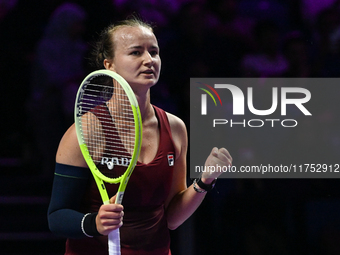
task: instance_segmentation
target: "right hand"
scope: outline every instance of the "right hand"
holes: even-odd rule
[[[115,204],[116,195],[110,199],[110,204],[102,205],[99,210],[96,219],[96,224],[98,232],[103,235],[107,235],[112,231],[119,228],[123,225],[123,218],[124,214],[123,207],[121,204]]]

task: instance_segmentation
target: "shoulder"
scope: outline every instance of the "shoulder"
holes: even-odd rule
[[[78,166],[83,167],[87,167],[87,165],[84,159],[80,149],[76,133],[75,125],[73,124],[65,133],[60,141],[56,156],[56,162],[64,164]]]
[[[168,120],[170,127],[172,136],[177,135],[186,136],[187,134],[186,126],[184,122],[178,117],[177,116],[166,111],[158,107],[154,106],[153,106],[156,111],[164,116],[165,115]]]
[[[178,117],[170,113],[166,112],[166,114],[168,118],[170,126],[172,131],[180,132],[184,132],[186,136],[186,126],[184,122]]]
[[[187,148],[187,142],[188,144],[187,137],[187,131],[185,123],[178,117],[170,113],[166,112],[166,114],[168,118],[170,126],[172,138],[176,148],[177,154],[178,156],[182,154],[182,152],[186,152]]]

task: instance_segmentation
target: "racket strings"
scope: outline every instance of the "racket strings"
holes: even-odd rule
[[[88,87],[83,93],[83,104],[81,105],[83,112],[89,112],[82,117],[83,129],[83,135],[88,147],[89,153],[100,171],[106,176],[110,178],[117,178],[121,176],[129,165],[134,150],[135,138],[135,133],[134,116],[129,99],[124,90],[118,82],[115,81],[109,85],[97,84],[91,82]]]

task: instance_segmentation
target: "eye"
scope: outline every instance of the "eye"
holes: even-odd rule
[[[151,52],[150,50],[150,55],[153,56],[154,56],[158,55],[158,51],[156,50],[152,50]]]
[[[131,55],[138,56],[140,55],[140,52],[138,51],[133,51],[129,54]]]

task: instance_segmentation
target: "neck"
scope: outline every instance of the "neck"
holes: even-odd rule
[[[148,92],[141,94],[143,95],[137,94],[136,95],[136,96],[139,106],[141,114],[142,120],[143,122],[153,116],[153,108],[150,102],[150,90],[146,91]]]

